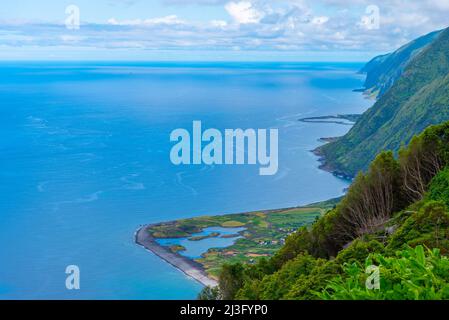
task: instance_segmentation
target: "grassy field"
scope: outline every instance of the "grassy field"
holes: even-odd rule
[[[148,231],[156,238],[192,238],[193,234],[200,233],[204,228],[215,227],[235,228],[240,226],[246,229],[240,233],[241,238],[236,240],[234,244],[228,247],[218,249],[212,248],[196,261],[203,265],[206,271],[213,277],[217,276],[221,265],[226,262],[235,262],[254,263],[262,257],[270,256],[280,249],[288,235],[294,232],[300,227],[312,224],[317,218],[325,213],[339,201],[333,200],[302,207],[281,210],[263,211],[239,214],[216,216],[206,216],[163,223],[151,226]],[[180,248],[172,248],[177,252],[181,251]],[[193,240],[201,240],[194,237]]]

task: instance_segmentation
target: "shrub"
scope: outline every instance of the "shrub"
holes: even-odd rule
[[[427,197],[430,201],[431,200],[441,201],[445,203],[448,208],[449,206],[449,168],[442,171],[432,180]]]
[[[221,298],[220,291],[218,287],[206,287],[202,289],[197,298],[199,300],[221,300]]]
[[[425,245],[428,247],[437,248],[441,249],[444,254],[449,252],[449,214],[444,203],[435,201],[431,201],[424,204],[422,208],[417,212],[413,213],[392,236],[387,249],[394,250],[407,246]]]
[[[344,268],[344,275],[336,277],[329,281],[326,289],[315,293],[318,298],[328,300],[430,300],[449,299],[449,259],[441,255],[439,249],[427,250],[422,246],[418,246],[414,249],[410,248],[397,253],[397,257],[385,257],[380,254],[374,254],[367,258],[364,268],[360,263],[346,264]],[[368,276],[365,272],[365,267],[371,265],[376,265],[380,267],[380,290],[369,290],[365,284]]]

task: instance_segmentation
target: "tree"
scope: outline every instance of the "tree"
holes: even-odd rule
[[[449,131],[448,124],[431,127],[426,130],[420,135],[413,138],[407,148],[401,148],[399,155],[399,159],[403,181],[403,187],[405,194],[411,202],[422,200],[430,182],[444,167],[447,162],[448,136]]]
[[[374,233],[382,229],[385,224],[391,217],[394,212],[402,207],[401,195],[397,191],[400,184],[400,176],[399,165],[391,152],[383,152],[373,161],[367,174],[360,173],[355,180],[348,193],[339,208],[340,212],[340,218],[338,222],[338,230],[339,236],[347,241],[351,241],[358,237]]]
[[[240,263],[235,264],[223,264],[221,272],[219,276],[219,286],[221,294],[223,300],[231,300],[235,298],[235,296],[239,289],[243,287],[244,281],[244,266]]]
[[[209,287],[210,286],[203,288],[203,289],[199,294],[197,299],[200,300],[221,300],[221,296],[220,291],[218,287]]]

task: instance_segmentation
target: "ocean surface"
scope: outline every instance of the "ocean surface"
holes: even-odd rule
[[[372,104],[359,93],[351,92],[363,85],[363,76],[357,74],[361,64],[297,63],[1,63],[0,71],[0,299],[194,299],[202,286],[134,243],[134,233],[140,225],[207,214],[221,214],[302,205],[342,195],[349,183],[319,169],[317,158],[309,151],[319,145],[318,138],[343,135],[351,127],[347,125],[298,122],[298,118],[349,113],[361,113]],[[279,173],[274,176],[259,176],[257,166],[202,166],[176,167],[170,162],[169,153],[172,146],[168,137],[175,128],[191,128],[193,120],[202,120],[203,127],[223,130],[229,128],[279,128]],[[67,265],[78,265],[81,271],[81,290],[69,291],[65,286]]]

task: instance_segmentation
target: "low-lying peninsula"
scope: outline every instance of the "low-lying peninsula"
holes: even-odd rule
[[[157,243],[149,230],[151,229],[151,225],[141,227],[136,233],[135,241],[138,244],[149,250],[173,266],[199,282],[205,286],[213,287],[217,286],[217,281],[209,277],[205,272],[202,266],[194,261],[181,255],[176,252],[172,252],[169,248],[161,246]]]
[[[314,204],[307,206],[274,210],[268,210],[244,213],[212,216],[206,216],[147,225],[140,228],[136,233],[136,243],[144,247],[186,274],[204,285],[213,287],[217,285],[218,272],[223,263],[243,262],[252,264],[262,257],[268,257],[274,254],[284,243],[286,237],[292,233],[296,232],[300,227],[310,225],[318,218],[334,207],[339,199]],[[185,239],[196,242],[209,240],[217,237],[237,239],[230,246],[219,248],[211,247],[198,258],[191,258],[183,255],[184,250],[178,249],[182,246],[165,246],[159,243],[158,240],[167,239]],[[241,230],[238,234],[224,235],[213,234],[213,237],[198,237],[194,236],[211,227],[232,228],[240,228]]]
[[[356,121],[360,118],[361,115],[357,114],[348,114],[344,115],[331,115],[325,116],[311,117],[299,119],[300,122],[311,123],[323,123],[328,124],[330,123],[344,125],[350,125],[350,126],[354,125]]]

